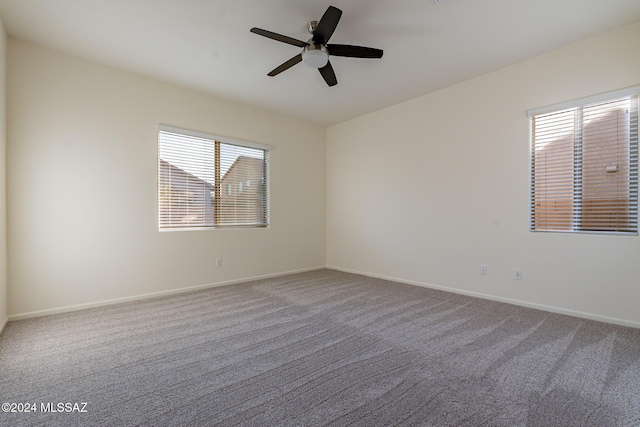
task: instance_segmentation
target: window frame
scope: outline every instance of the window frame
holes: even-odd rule
[[[202,132],[163,124],[159,124],[157,128],[156,148],[157,152],[157,166],[156,177],[157,181],[156,192],[157,222],[158,230],[162,232],[179,231],[217,230],[221,229],[270,228],[270,155],[272,148],[268,145]],[[179,226],[174,224],[164,226],[161,217],[161,160],[175,167],[178,167],[165,160],[161,159],[161,143],[160,138],[161,132],[171,133],[186,137],[209,140],[218,146],[224,145],[263,151],[263,171],[259,179],[264,183],[263,187],[264,195],[262,199],[266,205],[264,209],[264,221],[260,223],[232,224],[217,223],[217,217],[220,207],[215,199],[215,195],[211,197],[214,210],[214,225],[204,225],[200,224]],[[232,184],[224,184],[220,176],[220,182],[213,184],[215,189],[212,193],[221,194],[225,192],[228,185],[233,188]],[[215,169],[219,169],[224,157],[220,155],[220,150],[216,149],[214,157]]]
[[[529,231],[538,233],[542,232],[561,233],[596,234],[638,236],[639,227],[638,222],[639,211],[638,198],[638,188],[640,181],[638,177],[640,164],[638,157],[640,146],[639,136],[640,130],[640,85],[604,93],[534,109],[528,110],[526,115],[530,118],[529,157]],[[535,117],[548,114],[559,113],[571,110],[576,110],[576,131],[574,131],[574,156],[571,173],[574,178],[573,184],[572,203],[584,202],[581,193],[585,188],[581,181],[585,172],[583,149],[585,125],[581,122],[584,110],[594,105],[607,103],[622,99],[627,97],[635,97],[633,109],[634,116],[630,116],[629,135],[628,175],[629,181],[627,187],[629,194],[629,230],[594,230],[584,226],[583,221],[580,217],[583,208],[571,209],[571,228],[560,228],[559,224],[554,227],[536,227],[535,212],[535,205],[538,200],[535,193],[535,186],[536,180],[534,164],[536,160],[535,146],[534,121]],[[611,213],[617,212],[612,209]]]

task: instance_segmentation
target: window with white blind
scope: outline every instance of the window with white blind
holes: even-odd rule
[[[531,121],[531,189],[530,228],[534,231],[561,231],[599,233],[638,234],[638,104],[639,86],[540,109],[528,111]]]
[[[231,140],[191,131],[159,125],[158,138],[158,221],[160,230],[199,228],[244,227],[268,227],[268,147],[256,144]],[[249,182],[258,184],[248,186]]]

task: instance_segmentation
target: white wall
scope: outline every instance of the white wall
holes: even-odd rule
[[[22,41],[8,39],[8,128],[7,151],[9,310],[12,319],[35,313],[49,313],[65,307],[89,304],[207,284],[214,284],[325,266],[325,129],[258,109],[212,97],[54,52]],[[161,123],[263,144],[271,145],[271,226],[267,229],[217,230],[161,233],[157,229],[156,163],[157,159],[157,125]],[[222,267],[214,266],[217,257],[224,258]]]
[[[7,220],[6,197],[6,83],[6,35],[2,21],[0,18],[0,331],[1,333],[7,321],[8,313],[7,268],[7,241],[6,226]]]
[[[599,319],[640,326],[640,237],[538,233],[529,232],[529,123],[525,110],[640,84],[640,23],[560,49],[499,71],[457,85],[329,128],[327,134],[327,263],[330,267],[495,298]],[[523,281],[514,281],[513,270],[523,269]],[[488,276],[479,276],[481,263],[488,266]]]

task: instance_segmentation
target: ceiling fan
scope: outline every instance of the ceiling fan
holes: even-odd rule
[[[319,21],[310,21],[306,26],[312,37],[306,42],[259,28],[253,27],[250,32],[278,41],[303,48],[301,53],[295,56],[269,72],[267,76],[275,76],[301,62],[312,68],[317,68],[327,84],[332,87],[337,84],[336,76],[329,59],[329,55],[336,56],[358,58],[368,58],[379,59],[384,55],[382,50],[368,47],[338,44],[327,44],[337,26],[342,14],[341,10],[333,6],[329,6]]]

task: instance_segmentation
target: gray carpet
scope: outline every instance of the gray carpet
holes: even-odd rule
[[[10,323],[0,338],[0,394],[2,402],[36,403],[36,413],[0,413],[0,425],[181,426],[209,425],[241,426],[640,426],[640,330],[622,327],[329,270],[323,270],[153,299]],[[42,412],[41,403],[57,409],[57,403],[86,403],[86,413]]]

